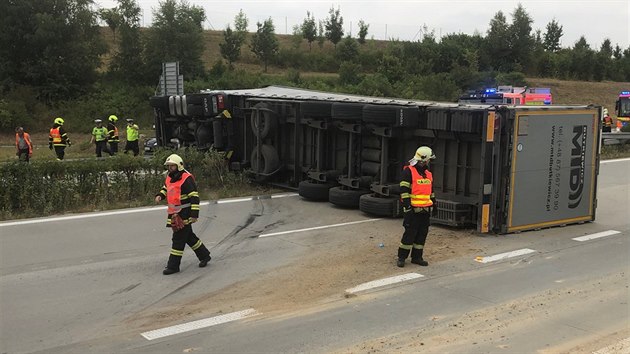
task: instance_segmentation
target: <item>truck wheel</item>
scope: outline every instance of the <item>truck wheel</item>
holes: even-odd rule
[[[371,215],[387,217],[400,217],[402,214],[402,208],[399,199],[394,197],[385,197],[373,193],[371,194],[365,194],[360,197],[359,209],[363,212]]]
[[[362,117],[363,108],[363,104],[351,103],[334,103],[332,106],[331,115],[334,120],[357,121],[361,121]]]
[[[306,199],[317,201],[329,201],[329,189],[336,185],[335,184],[329,183],[320,183],[308,180],[306,180],[299,183],[298,188],[298,192],[300,196]]]
[[[270,134],[274,133],[277,125],[277,119],[272,112],[268,111],[270,107],[267,103],[262,103],[262,102],[255,105],[254,108],[258,108],[262,110],[256,110],[252,112],[251,119],[251,126],[254,134],[257,138],[260,132],[260,138],[266,138]],[[259,128],[258,121],[257,115],[261,116],[260,117],[260,126]]]
[[[251,168],[254,173],[258,173],[269,174],[277,170],[280,165],[280,160],[276,149],[272,146],[263,144],[261,147],[260,167],[258,164],[259,163],[258,148],[255,146],[251,154]]]
[[[370,193],[368,190],[358,189],[350,189],[344,186],[338,186],[330,189],[329,192],[329,201],[333,204],[340,207],[351,208],[358,208],[360,202],[359,200],[362,195]]]

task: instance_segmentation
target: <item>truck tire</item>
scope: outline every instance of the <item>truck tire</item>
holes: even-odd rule
[[[400,217],[402,214],[402,209],[399,198],[393,197],[385,197],[373,193],[371,194],[365,194],[360,197],[359,209],[363,212],[374,216],[391,217]]]
[[[328,102],[315,102],[308,101],[300,103],[300,110],[303,117],[312,118],[318,118],[326,120],[331,119],[332,103]]]
[[[150,98],[150,103],[151,107],[159,109],[163,111],[168,111],[169,107],[169,101],[168,96],[154,96]]]
[[[379,175],[381,166],[379,163],[366,161],[361,163],[361,169],[360,169],[362,176],[368,175],[369,176],[375,176]]]
[[[332,119],[336,120],[353,121],[362,121],[363,104],[353,103],[333,103],[332,106],[331,113]]]
[[[280,165],[280,161],[277,150],[272,146],[263,144],[261,147],[261,161],[260,170],[258,170],[259,166],[258,165],[259,161],[258,154],[258,149],[256,145],[251,154],[251,170],[255,173],[269,174],[277,170]]]
[[[336,185],[332,183],[319,183],[314,181],[306,180],[299,183],[298,188],[298,194],[303,198],[315,201],[329,201],[329,189]]]
[[[364,161],[369,161],[373,162],[380,163],[381,154],[381,150],[375,149],[363,148],[361,152],[361,156]]]
[[[362,195],[370,193],[369,190],[359,189],[350,189],[344,186],[338,186],[329,189],[329,202],[335,205],[340,207],[351,208],[355,208],[355,209],[359,207],[359,200]]]
[[[260,138],[265,138],[269,135],[275,132],[277,124],[277,119],[272,112],[266,111],[271,107],[266,103],[262,103],[262,102],[255,105],[254,108],[265,109],[263,110],[253,111],[251,117],[251,126],[254,134],[257,138],[260,132]],[[260,115],[260,127],[258,126],[258,122],[257,115]]]
[[[381,143],[379,137],[375,136],[368,136],[362,138],[362,146],[363,148],[367,148],[378,149],[380,152],[381,147]]]
[[[400,127],[418,127],[419,123],[419,111],[418,107],[405,107],[389,105],[365,105],[363,108],[363,121],[373,123],[383,124]]]

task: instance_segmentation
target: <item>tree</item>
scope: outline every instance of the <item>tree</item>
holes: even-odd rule
[[[269,61],[277,55],[279,47],[278,41],[275,34],[275,29],[271,17],[270,19],[264,21],[262,25],[259,21],[257,24],[257,32],[252,36],[251,45],[251,49],[258,59],[264,63],[264,72],[267,72],[268,65]]]
[[[307,10],[307,16],[304,20],[300,28],[303,38],[306,39],[309,45],[309,52],[312,48],[312,42],[316,40],[317,34],[317,25],[314,16]]]
[[[113,40],[115,44],[116,40],[116,32],[121,22],[121,16],[116,7],[111,9],[100,9],[99,14],[100,18],[105,21],[108,26],[111,30],[113,35]]]
[[[322,49],[326,38],[325,35],[324,25],[323,21],[320,21],[318,25],[318,38],[317,36],[318,46]]]
[[[563,27],[554,19],[547,24],[543,43],[545,50],[552,52],[557,52],[560,48],[560,40],[563,34]]]
[[[337,58],[341,61],[355,61],[359,54],[359,46],[356,40],[348,36],[341,41],[336,49],[336,54]]]
[[[511,53],[508,26],[505,15],[500,11],[498,11],[490,22],[490,27],[487,34],[486,39],[485,51],[487,52],[491,67],[496,70],[508,71],[511,65],[510,60]]]
[[[520,3],[519,4],[512,14],[512,23],[509,27],[508,31],[509,35],[511,51],[511,62],[517,64],[521,67],[525,67],[530,65],[530,59],[534,44],[534,38],[531,33],[532,29],[531,25],[533,21]]]
[[[118,6],[115,10],[119,14],[120,20],[119,33],[120,31],[120,43],[110,65],[110,71],[116,74],[118,78],[129,83],[136,83],[148,81],[148,78],[141,68],[144,68],[145,62],[142,54],[144,49],[140,32],[140,20],[141,9],[136,0],[118,0]]]
[[[576,79],[588,81],[592,79],[593,75],[593,69],[595,66],[595,53],[588,44],[584,36],[581,36],[579,40],[576,43],[571,53],[570,71],[571,71]]]
[[[101,64],[100,57],[107,49],[102,40],[98,23],[98,15],[91,7],[91,2],[86,0],[0,0],[0,78],[3,88],[10,88],[16,85],[26,85],[35,88],[39,98],[48,102],[61,99],[68,99],[83,92],[93,84],[97,78],[97,70]]]
[[[325,37],[334,44],[335,48],[339,42],[342,38],[343,34],[343,17],[340,16],[340,12],[339,7],[336,11],[332,6],[329,12],[329,16],[325,22]]]
[[[248,31],[248,27],[249,21],[242,9],[241,9],[237,15],[236,15],[234,20],[235,30],[236,34],[239,36],[240,42],[240,46],[245,43],[246,35]]]
[[[239,35],[230,28],[229,24],[223,32],[224,42],[219,44],[221,56],[228,61],[228,65],[231,71],[234,68],[232,64],[240,58],[241,42],[240,44]]]
[[[369,25],[367,24],[362,20],[361,19],[358,23],[359,29],[359,33],[358,42],[361,44],[365,44],[366,40],[366,35],[367,37]]]
[[[190,6],[186,1],[164,0],[153,14],[154,21],[148,32],[146,51],[149,71],[157,77],[161,70],[161,63],[179,61],[182,74],[193,77],[202,77],[205,71],[202,59],[202,55],[204,50],[203,29],[202,25],[206,18],[203,8],[196,6]]]

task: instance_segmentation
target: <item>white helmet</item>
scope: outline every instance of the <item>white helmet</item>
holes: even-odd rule
[[[428,163],[431,159],[435,159],[436,158],[431,148],[426,146],[422,146],[417,149],[415,154],[414,156],[409,162],[410,165],[413,166],[418,162]]]
[[[177,166],[179,171],[183,171],[184,169],[184,164],[182,159],[179,155],[175,154],[170,154],[172,155],[168,156],[164,164],[165,165],[175,165]]]
[[[608,111],[607,108],[604,108],[603,110],[603,114],[604,116],[608,115]]]

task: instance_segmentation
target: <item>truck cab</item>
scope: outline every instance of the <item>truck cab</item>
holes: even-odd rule
[[[623,127],[630,124],[630,91],[621,91],[618,98],[616,102],[616,110],[617,120],[622,122]]]

